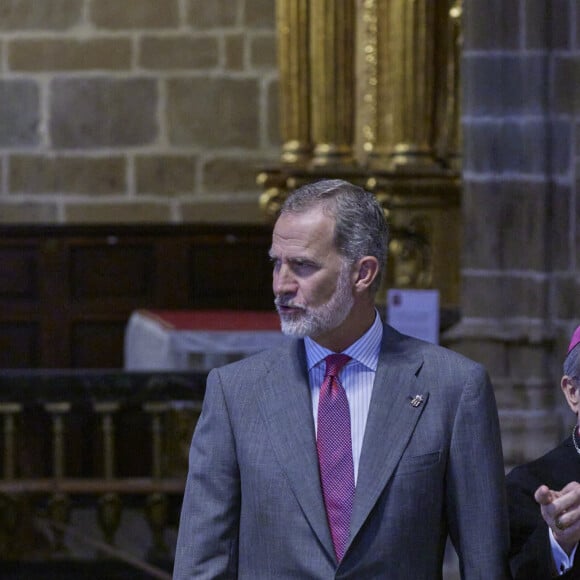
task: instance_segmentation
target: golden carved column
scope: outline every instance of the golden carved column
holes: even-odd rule
[[[354,114],[354,71],[355,57],[354,53],[355,25],[355,0],[311,0],[310,25],[311,67],[311,119],[314,150],[313,164],[325,166],[330,165],[335,166],[353,164]]]
[[[446,76],[444,80],[445,93],[440,100],[441,118],[437,148],[440,156],[450,168],[457,171],[461,170],[461,155],[462,143],[461,120],[460,68],[462,44],[462,36],[461,32],[462,26],[463,4],[462,0],[449,0],[450,6],[444,24],[447,31],[448,44],[445,59],[440,68],[446,71]]]
[[[0,494],[0,555],[2,559],[17,559],[24,551],[17,533],[22,523],[24,510],[23,496],[19,494]],[[17,476],[16,461],[18,447],[16,419],[22,411],[22,405],[15,403],[0,403],[0,414],[3,419],[2,425],[3,443],[2,479],[6,481],[12,480]]]
[[[386,286],[405,288],[436,288],[440,290],[442,307],[454,312],[459,302],[459,259],[461,243],[461,201],[458,76],[461,0],[309,0],[305,3],[278,0],[278,26],[280,38],[281,112],[284,142],[283,163],[260,172],[258,182],[264,190],[259,200],[265,215],[272,221],[289,192],[302,184],[326,177],[343,178],[371,190],[383,206],[391,224],[392,238]],[[295,141],[305,142],[305,127],[309,124],[311,160],[298,164],[294,155]],[[304,93],[296,85],[309,92],[309,111],[304,108]],[[307,67],[309,71],[308,81],[302,80]],[[308,18],[303,14],[305,4],[308,8]]]
[[[309,76],[310,72],[309,27],[309,0],[277,0],[278,63],[279,69],[279,112],[281,137],[283,142],[281,158],[283,163],[301,163],[309,161],[312,148],[310,134],[310,93]]]
[[[377,0],[374,7],[377,17],[377,77],[375,81],[378,87],[376,141],[372,146],[367,145],[365,149],[372,150],[369,160],[371,167],[378,169],[407,169],[412,171],[437,169],[439,165],[435,149],[436,133],[438,64],[442,48],[445,44],[446,29],[442,30],[441,14],[448,11],[448,0]]]
[[[115,477],[116,456],[115,451],[115,428],[113,415],[119,411],[121,404],[117,401],[100,401],[94,403],[94,409],[100,419],[103,445],[103,472],[105,480],[112,481]],[[98,506],[98,522],[107,544],[113,545],[116,532],[120,526],[123,506],[122,501],[118,493],[109,492],[99,497]]]
[[[52,429],[52,438],[54,490],[48,502],[48,513],[52,524],[53,542],[53,549],[55,554],[68,552],[68,548],[65,543],[65,530],[70,520],[71,508],[71,501],[67,494],[60,490],[60,484],[64,478],[65,470],[65,430],[64,417],[71,411],[71,403],[63,401],[59,402],[45,403],[44,408],[51,415]]]
[[[365,158],[374,153],[377,143],[387,141],[383,135],[378,135],[379,131],[384,130],[384,123],[379,127],[377,120],[380,111],[387,111],[383,98],[379,99],[378,72],[378,13],[377,0],[362,0],[358,13],[357,56],[357,73],[356,77],[357,93],[356,117],[357,121],[357,134],[355,140],[357,144],[357,157],[364,162]]]
[[[153,543],[148,552],[148,556],[152,561],[165,559],[169,551],[164,535],[168,522],[169,503],[167,494],[161,491],[157,491],[148,495],[146,503],[146,517],[152,533]],[[169,402],[161,401],[157,402],[153,401],[144,405],[144,410],[151,415],[152,447],[152,481],[160,485],[165,471],[166,457],[163,451],[164,421],[170,408]]]

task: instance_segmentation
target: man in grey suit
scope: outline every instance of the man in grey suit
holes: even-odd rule
[[[382,209],[371,193],[341,180],[326,180],[300,187],[287,199],[275,224],[270,254],[273,265],[273,290],[283,332],[295,338],[288,346],[272,349],[210,372],[202,413],[192,440],[189,469],[176,550],[174,579],[355,579],[428,580],[441,578],[446,540],[449,534],[459,556],[462,578],[488,580],[507,579],[508,534],[501,443],[494,395],[486,371],[480,365],[449,350],[404,335],[382,323],[375,307],[375,295],[385,268],[388,233]]]

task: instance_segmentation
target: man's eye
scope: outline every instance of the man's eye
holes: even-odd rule
[[[310,262],[303,262],[299,261],[301,262],[296,262],[293,264],[293,268],[296,272],[303,273],[307,273],[311,272],[315,269],[315,265]]]

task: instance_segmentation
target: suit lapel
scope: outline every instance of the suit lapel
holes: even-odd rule
[[[427,402],[429,394],[417,385],[417,375],[423,362],[421,355],[415,350],[408,350],[399,334],[389,327],[385,327],[383,339],[361,454],[351,525],[351,540],[355,537],[367,518],[392,475],[404,451]],[[258,399],[261,413],[268,430],[270,442],[305,517],[330,557],[335,557],[320,485],[311,398],[303,342],[296,340],[285,354],[274,361],[270,371],[270,380],[265,382]],[[417,395],[424,397],[419,405],[413,406],[410,401]]]
[[[286,354],[273,362],[269,381],[265,383],[260,393],[259,400],[260,411],[268,429],[270,440],[278,460],[288,479],[292,490],[303,511],[304,515],[321,542],[327,549],[330,556],[335,558],[321,490],[312,409],[312,404],[303,341],[295,341]]]
[[[406,349],[398,333],[385,325],[383,339],[361,454],[351,525],[351,539],[355,537],[390,479],[411,437],[418,420],[426,405],[429,393],[421,389],[417,383],[417,374],[423,363],[420,353],[415,350],[410,351]],[[422,397],[412,403],[417,394]]]

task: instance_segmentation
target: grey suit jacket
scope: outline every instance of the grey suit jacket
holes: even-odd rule
[[[189,469],[176,550],[174,579],[360,579],[427,580],[441,578],[445,541],[449,533],[459,555],[463,579],[499,580],[507,577],[508,529],[505,502],[503,462],[495,399],[487,374],[482,366],[451,351],[403,335],[385,326],[358,472],[349,545],[340,566],[336,564],[320,486],[311,400],[303,341],[295,340],[287,347],[270,350],[213,371],[209,374],[202,413],[192,440]],[[424,398],[419,406],[410,403],[417,394]]]

